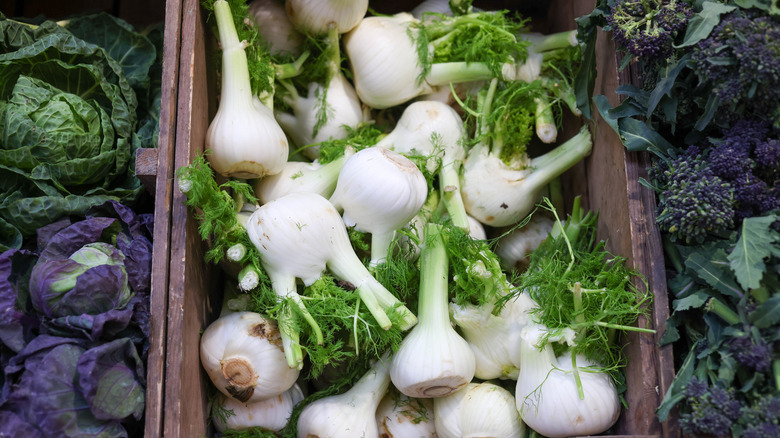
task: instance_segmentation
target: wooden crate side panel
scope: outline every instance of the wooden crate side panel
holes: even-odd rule
[[[173,155],[175,140],[181,27],[181,0],[166,0],[165,16],[161,104],[155,182],[154,230],[150,310],[150,347],[148,356],[145,431],[144,436],[148,438],[161,437],[163,433],[164,396],[166,337],[170,246]]]
[[[627,262],[646,277],[649,290],[655,298],[649,322],[641,319],[639,325],[658,329],[657,335],[630,333],[626,338],[625,352],[629,360],[625,372],[628,385],[625,395],[629,407],[623,413],[617,426],[617,433],[628,435],[668,435],[671,430],[668,424],[660,425],[655,415],[655,411],[669,382],[668,375],[673,369],[670,349],[659,349],[657,342],[668,314],[668,304],[662,265],[659,276],[658,260],[662,260],[658,235],[653,233],[653,217],[652,206],[648,207],[647,194],[638,183],[638,169],[641,165],[633,153],[628,155],[617,134],[595,113],[594,140],[594,152],[586,162],[587,181],[588,187],[588,207],[600,213],[599,237],[608,241],[608,250],[628,258]],[[600,32],[597,43],[598,71],[595,94],[604,94],[616,105],[618,100],[615,91],[621,80],[618,75],[614,44],[608,34]],[[550,12],[551,31],[567,29],[572,18],[591,13],[596,2],[552,1]],[[574,186],[574,192],[580,191]]]
[[[176,437],[195,437],[206,436],[208,430],[207,387],[199,356],[199,345],[200,333],[213,316],[212,293],[212,269],[204,264],[204,245],[197,231],[197,223],[184,204],[185,197],[175,186],[173,190],[169,303],[167,359],[165,391],[165,436]],[[183,4],[182,39],[182,54],[180,68],[179,101],[176,142],[174,161],[176,169],[190,163],[195,155],[202,152],[208,121],[208,105],[206,81],[206,62],[203,21],[198,0],[185,0]]]

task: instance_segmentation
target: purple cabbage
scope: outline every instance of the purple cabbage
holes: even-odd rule
[[[120,420],[130,418],[139,419],[144,409],[144,368],[131,342],[125,338],[90,348],[88,344],[78,339],[41,335],[29,343],[26,348],[11,360],[5,370],[5,380],[0,401],[0,412],[12,412],[23,427],[33,426],[44,436],[74,437],[78,436],[127,437],[128,433]]]

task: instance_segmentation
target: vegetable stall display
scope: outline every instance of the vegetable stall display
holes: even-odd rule
[[[387,15],[366,11],[362,2],[287,2],[287,16],[301,38],[299,47],[275,50],[270,36],[261,35],[259,5],[236,0],[211,0],[201,3],[217,41],[218,104],[202,153],[177,169],[177,184],[204,244],[206,261],[219,266],[220,315],[204,327],[201,339],[201,362],[212,384],[208,401],[213,423],[222,436],[378,436],[394,418],[424,423],[442,436],[520,436],[532,429],[549,437],[604,433],[617,422],[626,385],[620,331],[654,332],[642,325],[652,298],[641,285],[641,276],[596,238],[597,213],[584,211],[580,197],[573,201],[569,216],[561,191],[559,177],[598,147],[588,126],[582,127],[575,89],[579,79],[580,47],[573,31],[544,35],[531,33],[527,20],[508,11],[481,11],[466,2],[452,2],[450,12]],[[277,136],[261,137],[244,128],[249,104],[275,117],[262,119],[265,127],[286,131],[287,164],[262,166],[261,173],[223,171],[259,147],[276,148],[282,143]],[[361,120],[324,140],[308,144],[342,110],[330,99],[335,67],[360,98]],[[531,234],[526,269],[515,269],[495,252],[499,237],[524,228],[529,221],[548,223],[549,227]],[[258,403],[283,402],[298,381],[304,396],[288,413],[285,427],[243,421]],[[329,14],[313,14],[301,25],[294,16],[311,4],[332,5],[341,17],[351,16],[345,5],[360,9],[357,23],[319,28],[311,21]],[[495,425],[460,402],[478,397],[480,408],[492,407],[506,419]],[[380,412],[385,397],[394,397],[410,408],[394,414]],[[257,357],[260,348],[242,354],[239,346],[262,343],[270,358]],[[262,384],[280,364],[287,368],[269,385]],[[244,109],[226,108],[241,92]],[[577,128],[564,130],[563,120],[572,120]],[[554,406],[565,404],[565,422]],[[311,184],[287,183],[305,177]],[[281,192],[270,195],[265,182]],[[213,135],[216,122],[225,135]]]
[[[150,295],[151,291],[153,218],[145,190],[134,171],[136,149],[156,147],[161,106],[162,25],[138,29],[121,19],[103,12],[73,16],[64,21],[15,19],[0,14],[0,174],[2,198],[0,209],[0,394],[0,435],[34,437],[99,435],[109,437],[142,436],[146,409],[147,361],[150,348]]]
[[[622,60],[621,67],[632,74],[632,80],[617,89],[623,100],[613,108],[602,94],[594,98],[600,112],[630,151],[649,151],[653,161],[643,182],[657,194],[656,222],[663,238],[672,311],[662,342],[676,346],[676,376],[656,414],[662,420],[678,417],[684,434],[715,436],[766,437],[780,434],[780,311],[780,249],[780,10],[774,2],[748,1],[619,0],[598,2],[593,12],[581,22],[587,30],[600,26],[610,31]]]

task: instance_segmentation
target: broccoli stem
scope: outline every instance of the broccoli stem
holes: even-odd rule
[[[724,303],[720,300],[712,296],[707,302],[704,307],[705,311],[713,313],[717,315],[730,325],[737,325],[740,321],[739,315]]]
[[[780,392],[780,359],[775,359],[772,365],[775,384],[776,390]]]

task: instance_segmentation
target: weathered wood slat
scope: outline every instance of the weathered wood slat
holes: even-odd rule
[[[181,47],[181,33],[182,5],[181,0],[166,0],[165,5],[165,13],[162,82],[161,107],[159,123],[158,146],[155,154],[153,191],[154,195],[155,224],[154,226],[150,313],[150,348],[148,354],[145,427],[144,438],[155,438],[163,436],[164,412],[164,386],[165,376],[168,302],[170,255],[171,214],[173,166],[173,157],[175,142],[178,96],[179,58]]]

